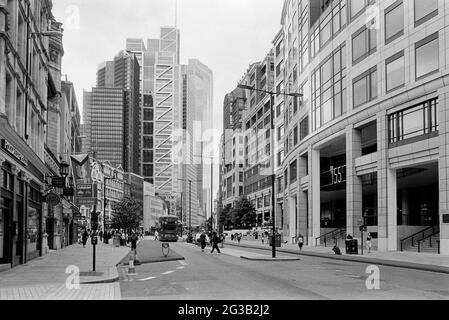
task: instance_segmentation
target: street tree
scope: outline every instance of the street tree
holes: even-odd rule
[[[142,203],[133,198],[129,197],[125,197],[123,200],[113,205],[112,210],[113,210],[112,219],[112,224],[113,228],[118,229],[122,229],[127,231],[127,233],[131,233],[134,229],[137,231],[140,227],[142,222],[142,218],[140,214],[142,207]]]
[[[242,197],[237,201],[235,205],[231,210],[231,221],[235,228],[249,229],[255,226],[257,221],[257,216],[256,211],[253,205],[246,197]]]
[[[230,207],[226,206],[224,207],[223,207],[220,214],[219,219],[220,226],[224,229],[229,230],[230,227],[232,223],[231,218],[231,216]]]

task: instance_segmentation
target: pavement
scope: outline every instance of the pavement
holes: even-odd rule
[[[368,253],[364,249],[364,255],[347,255],[342,249],[342,255],[337,255],[332,251],[332,247],[312,247],[304,246],[301,252],[296,244],[282,244],[281,248],[277,248],[277,253],[283,253],[307,256],[319,257],[338,260],[368,263],[376,265],[381,265],[426,271],[444,273],[449,274],[449,256],[438,254],[410,252],[384,252],[372,251]],[[263,244],[260,240],[256,240],[251,237],[244,237],[239,244],[235,241],[231,241],[229,237],[225,241],[225,246],[229,246],[245,248],[254,248],[266,250],[271,252],[271,248],[267,243]],[[265,260],[269,261],[272,255],[267,255]]]
[[[174,250],[172,249],[173,245],[171,245],[170,249],[167,256],[164,255],[162,251],[162,243],[154,240],[154,237],[144,237],[143,240],[138,243],[137,248],[137,259],[140,263],[135,263],[135,265],[141,264],[162,262],[184,260],[184,257],[180,255]],[[134,253],[130,252],[121,262],[121,264],[128,265],[130,257]]]
[[[30,261],[26,264],[4,271],[0,273],[0,300],[56,300],[67,299],[71,300],[114,299],[120,298],[120,291],[118,283],[114,283],[119,277],[117,266],[130,251],[130,247],[115,247],[111,244],[99,243],[96,247],[96,265],[95,272],[93,272],[93,248],[89,241],[85,248],[79,244],[75,244],[57,251],[52,251],[46,255]],[[80,285],[76,287],[77,279]],[[79,273],[79,278],[75,276]]]

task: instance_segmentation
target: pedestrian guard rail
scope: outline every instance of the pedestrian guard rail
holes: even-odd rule
[[[401,245],[401,251],[404,251],[406,243],[407,242],[409,242],[412,247],[424,240],[438,233],[439,233],[439,226],[431,226],[429,227],[424,229],[411,235],[404,238],[400,241]]]
[[[346,236],[346,228],[340,228],[335,230],[334,230],[327,233],[316,238],[315,241],[315,246],[319,246],[320,245],[322,241],[324,244],[326,248],[329,240],[333,240],[333,245],[337,245],[338,239],[343,238]]]

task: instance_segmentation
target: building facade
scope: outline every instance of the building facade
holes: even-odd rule
[[[288,224],[281,226],[291,239],[300,234],[306,237],[309,245],[319,245],[329,233],[340,239],[349,234],[361,241],[360,227],[365,225],[374,238],[374,245],[380,252],[413,249],[407,237],[419,231],[425,233],[421,246],[432,252],[449,253],[448,197],[446,122],[448,65],[445,43],[447,36],[447,14],[444,1],[435,0],[393,1],[385,0],[371,4],[366,1],[352,0],[348,1],[288,0],[284,4],[282,19],[284,46],[284,77],[287,91],[303,93],[302,103],[298,105],[286,98],[284,116],[285,133],[283,170],[285,179],[284,208]]]
[[[48,222],[54,216],[59,222],[58,234],[60,246],[70,244],[76,236],[72,230],[76,229],[73,217],[73,208],[70,201],[63,202],[56,215],[53,207],[43,201],[51,188],[48,177],[58,177],[60,173],[60,164],[77,143],[73,141],[73,126],[77,126],[76,111],[70,108],[76,108],[76,99],[72,99],[61,84],[61,63],[64,52],[62,44],[62,28],[52,15],[52,2],[47,0],[43,1],[2,0],[0,4],[0,125],[1,148],[0,153],[1,173],[0,253],[0,264],[5,264],[13,267],[47,253],[49,246],[49,240],[54,242],[55,238],[49,238]]]

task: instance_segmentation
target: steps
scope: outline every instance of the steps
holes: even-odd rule
[[[0,272],[9,270],[10,268],[11,270],[11,264],[0,264]]]
[[[436,234],[425,240],[420,242],[420,250],[421,252],[438,254],[438,245],[437,241],[441,239],[440,238],[439,234]],[[405,249],[405,251],[414,252],[418,252],[418,244],[417,242],[413,244],[415,245],[409,247]],[[433,244],[432,245],[432,246],[429,245]]]

